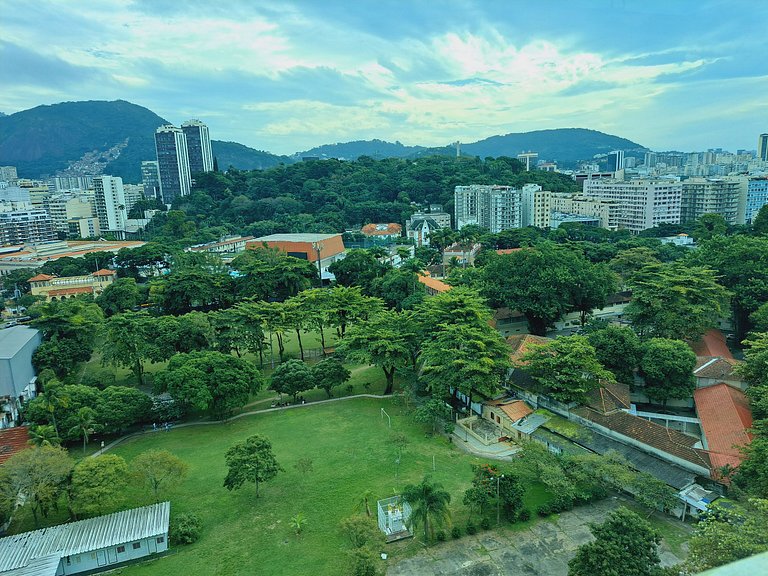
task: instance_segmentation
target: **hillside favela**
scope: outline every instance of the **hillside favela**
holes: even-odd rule
[[[149,576],[768,576],[768,115],[767,4],[734,0],[647,0],[380,2],[197,2],[0,0],[0,534],[0,576],[122,575]]]

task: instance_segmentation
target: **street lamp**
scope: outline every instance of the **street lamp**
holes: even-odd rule
[[[322,249],[323,251],[324,246],[323,242],[313,242],[312,245],[313,249],[315,249],[317,254],[317,262],[319,278],[319,286],[322,287],[322,276],[321,253]]]
[[[500,522],[500,479],[504,478],[504,474],[500,474],[502,475],[496,477],[497,481],[497,526]]]

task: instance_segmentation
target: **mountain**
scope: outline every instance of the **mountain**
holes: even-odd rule
[[[127,183],[141,182],[140,162],[156,158],[154,135],[157,126],[170,123],[145,107],[119,100],[71,102],[42,106],[0,117],[0,165],[12,165],[17,167],[20,177],[39,178],[65,170],[74,162],[91,172],[121,176]],[[212,147],[222,169],[231,166],[242,169],[261,168],[292,162],[286,157],[276,156],[233,143],[213,140]]]
[[[306,157],[350,159],[356,159],[361,156],[367,156],[377,159],[394,157],[399,158],[411,157],[427,148],[420,146],[406,146],[397,141],[393,143],[374,139],[365,141],[360,140],[319,146],[303,152],[296,153],[293,157],[299,160]]]

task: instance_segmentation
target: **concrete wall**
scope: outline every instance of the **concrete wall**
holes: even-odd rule
[[[0,396],[9,396],[15,399],[22,395],[29,384],[35,377],[35,372],[31,360],[34,352],[40,344],[41,338],[40,332],[34,329],[35,334],[29,340],[13,357],[9,358],[0,359]],[[7,330],[33,330],[29,328],[15,327],[6,329]]]

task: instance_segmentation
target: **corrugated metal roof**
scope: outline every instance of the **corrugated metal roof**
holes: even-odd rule
[[[35,559],[31,561],[25,566],[5,572],[2,572],[2,576],[55,576],[61,560],[61,555],[58,553]]]
[[[27,326],[15,326],[0,330],[0,359],[7,359],[12,358],[31,340],[38,334],[38,330]]]
[[[167,533],[169,524],[170,502],[163,502],[152,505],[88,519],[15,535],[0,539],[0,573],[31,565],[31,561],[56,554],[60,557],[79,554]]]

